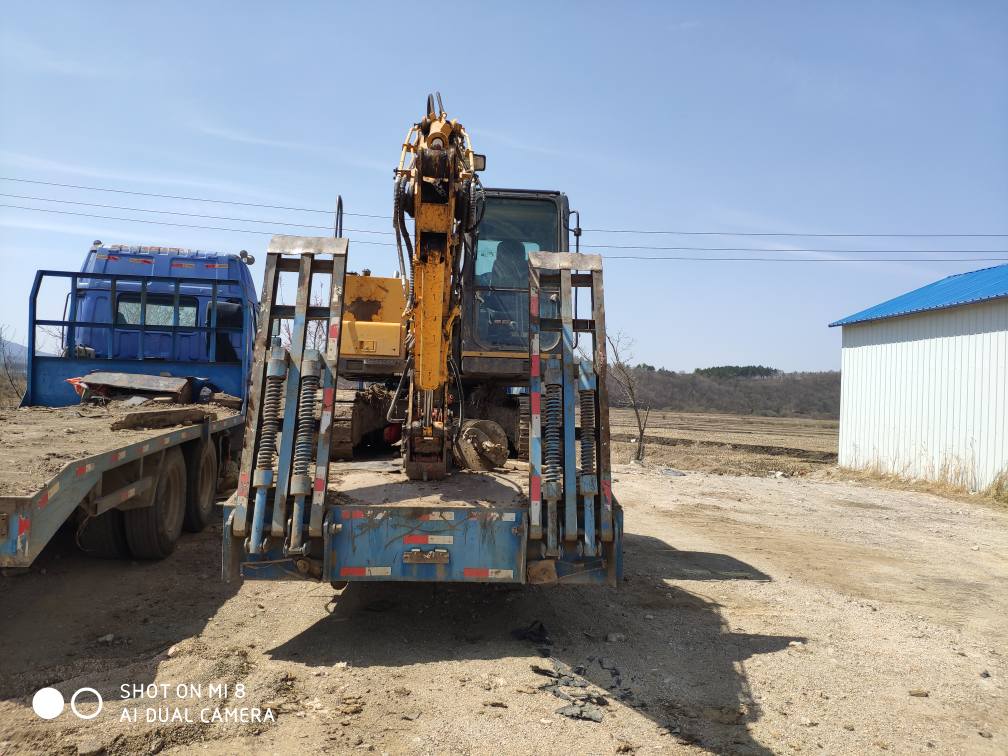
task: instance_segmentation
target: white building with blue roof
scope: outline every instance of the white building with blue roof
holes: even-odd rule
[[[949,482],[975,491],[1006,484],[1008,465],[1008,264],[969,273],[954,275],[835,322],[829,327],[842,327],[842,388],[840,421],[839,462],[840,466]]]

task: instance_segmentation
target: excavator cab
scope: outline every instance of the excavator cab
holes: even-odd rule
[[[475,252],[463,271],[463,305],[459,349],[463,384],[471,384],[489,381],[510,386],[528,385],[529,284],[528,279],[528,256],[530,252],[566,252],[568,248],[566,231],[569,214],[567,197],[560,192],[501,189],[486,189],[486,209],[475,240]],[[542,292],[540,306],[543,317],[557,317],[556,289],[547,288]],[[549,334],[545,349],[555,346],[559,338],[558,334]]]

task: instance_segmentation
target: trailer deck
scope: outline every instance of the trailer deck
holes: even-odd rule
[[[558,559],[542,559],[540,541],[527,539],[530,501],[528,463],[509,459],[505,468],[488,471],[455,470],[440,481],[409,480],[398,457],[330,463],[326,498],[327,518],[324,534],[324,554],[284,556],[280,542],[268,543],[264,554],[247,554],[233,537],[225,554],[225,579],[261,579],[308,578],[335,582],[363,580],[367,581],[552,582],[616,582],[621,575],[622,509],[614,505],[616,537],[601,555],[583,555],[569,549]],[[229,519],[235,498],[228,501],[225,517]]]
[[[86,405],[58,408],[26,407],[0,414],[0,567],[27,567],[65,520],[86,500],[95,515],[114,507],[126,508],[143,502],[152,483],[150,475],[143,477],[143,466],[148,457],[155,466],[161,454],[170,448],[227,431],[241,429],[243,418],[233,410],[217,405],[206,405],[214,415],[197,425],[181,425],[168,429],[111,430],[111,425],[131,408],[114,402],[107,408]],[[104,490],[102,498],[93,498],[105,473],[132,465],[121,490]]]

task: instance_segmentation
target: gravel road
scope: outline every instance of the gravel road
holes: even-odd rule
[[[0,754],[320,754],[325,753],[450,754],[1005,754],[1008,750],[1008,664],[1008,514],[1004,509],[817,478],[728,477],[618,465],[613,489],[625,508],[625,581],[617,587],[355,584],[336,595],[330,586],[306,583],[220,583],[219,527],[183,539],[177,552],[164,562],[104,562],[87,559],[74,548],[72,531],[61,531],[28,574],[1,580],[3,615],[0,643]],[[66,711],[49,722],[35,716],[31,696],[49,684],[67,699]],[[100,715],[85,721],[70,713],[70,697],[83,686],[97,690],[105,701]],[[556,710],[586,700],[603,714],[600,722],[565,717]],[[516,639],[510,632],[541,620],[553,644]],[[96,710],[94,695],[85,691],[75,703],[84,716]],[[260,722],[215,722],[244,708]],[[149,710],[170,720],[177,708],[182,722],[145,722]],[[207,688],[227,683],[227,699]]]

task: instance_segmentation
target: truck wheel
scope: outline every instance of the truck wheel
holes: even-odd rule
[[[130,553],[129,545],[127,541],[123,512],[117,509],[111,509],[95,517],[89,517],[78,530],[77,541],[81,549],[90,556],[100,558],[107,558],[111,559],[128,557]]]
[[[216,451],[213,444],[201,439],[192,445],[186,457],[187,484],[185,514],[183,525],[184,529],[191,532],[201,532],[213,517],[214,504],[217,488],[218,474]]]
[[[136,558],[155,559],[164,559],[172,553],[181,532],[185,512],[186,472],[183,455],[177,446],[167,450],[160,476],[156,484],[153,505],[124,511],[127,538],[131,552]]]

